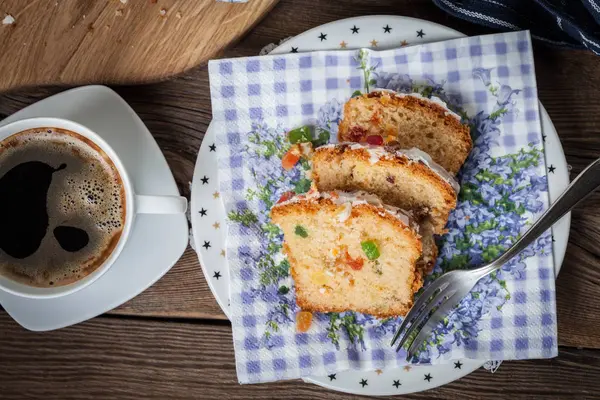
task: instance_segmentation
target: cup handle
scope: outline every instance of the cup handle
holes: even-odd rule
[[[176,214],[185,213],[187,209],[187,200],[185,197],[177,196],[162,196],[140,195],[135,195],[135,199],[136,205],[135,209],[136,213],[147,214]]]

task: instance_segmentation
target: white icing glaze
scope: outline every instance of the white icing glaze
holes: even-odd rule
[[[461,187],[452,174],[447,171],[441,166],[433,161],[429,154],[416,148],[397,150],[388,149],[383,146],[377,146],[346,142],[347,143],[330,144],[317,148],[316,151],[320,149],[328,149],[335,148],[338,146],[345,145],[349,146],[351,150],[358,150],[363,149],[369,152],[369,160],[372,165],[377,163],[381,159],[390,158],[396,156],[405,157],[414,162],[422,162],[445,181],[450,184],[457,195]]]
[[[406,93],[398,92],[388,89],[374,89],[369,93],[382,92],[388,92],[393,94],[399,97],[407,97],[407,96],[416,98],[436,104],[440,106],[446,110],[445,115],[450,115],[456,119],[460,122],[462,120],[461,116],[457,114],[448,108],[447,103],[438,97],[434,96],[428,97],[424,96],[419,93]]]
[[[345,203],[343,211],[339,213],[337,219],[338,217],[339,222],[345,222],[350,216],[352,207],[350,203]]]
[[[419,232],[419,227],[412,217],[412,213],[390,205],[384,204],[380,198],[372,194],[363,191],[349,192],[340,191],[324,192],[314,191],[305,195],[295,196],[283,202],[277,204],[272,207],[275,208],[290,204],[297,203],[303,201],[314,201],[320,199],[327,199],[337,205],[342,205],[346,208],[337,216],[338,221],[343,222],[349,218],[352,208],[362,204],[369,204],[380,208],[382,212],[392,216],[417,233]]]
[[[405,225],[412,228],[418,232],[419,226],[412,221],[412,214],[409,212],[396,207],[385,204],[383,202],[380,198],[375,195],[362,191],[349,192],[339,191],[333,191],[336,195],[332,196],[330,192],[317,193],[317,196],[331,200],[335,204],[342,205],[349,204],[353,207],[362,204],[369,204],[381,208],[387,213],[399,220]]]
[[[420,161],[427,165],[428,167],[444,180],[451,185],[457,195],[460,190],[460,186],[458,182],[452,174],[447,171],[441,166],[433,161],[429,154],[417,148],[410,148],[412,149],[398,150],[397,149],[396,154],[405,156],[410,159],[414,161]]]

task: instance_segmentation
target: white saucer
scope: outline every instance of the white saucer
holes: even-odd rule
[[[63,297],[50,299],[28,299],[0,291],[0,304],[21,326],[34,331],[46,331],[60,328],[87,320],[112,309],[131,299],[146,289],[163,276],[182,255],[188,243],[188,227],[185,215],[160,215],[140,214],[136,218],[129,240],[118,259],[104,275],[91,285],[77,292]],[[175,181],[164,157],[156,142],[141,120],[124,100],[112,90],[103,86],[87,86],[63,92],[33,104],[3,120],[0,125],[30,117],[61,117],[83,124],[102,136],[119,155],[129,174],[137,193],[152,195],[179,195]]]

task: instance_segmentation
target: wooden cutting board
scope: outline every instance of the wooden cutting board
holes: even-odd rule
[[[0,92],[17,87],[49,84],[138,83],[160,80],[185,71],[218,55],[225,48],[239,39],[252,28],[279,0],[251,0],[247,3],[232,4],[208,0],[0,0]]]

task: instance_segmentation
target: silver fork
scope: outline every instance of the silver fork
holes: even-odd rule
[[[467,270],[455,270],[444,274],[429,285],[418,298],[393,338],[391,346],[401,339],[396,349],[397,352],[405,345],[407,341],[417,330],[422,325],[418,334],[408,349],[407,359],[410,359],[432,333],[433,330],[438,324],[471,290],[480,279],[497,270],[527,247],[544,232],[591,193],[600,186],[600,159],[597,159],[579,174],[561,195],[525,233],[504,253],[494,261],[475,269]],[[438,308],[423,325],[423,323],[436,306]]]

